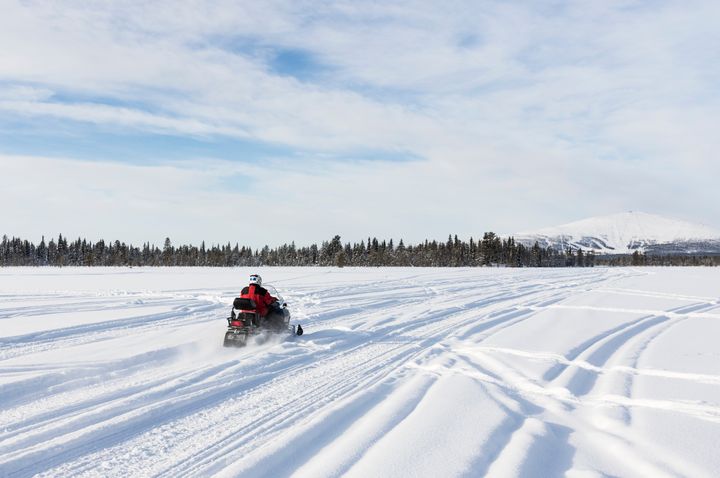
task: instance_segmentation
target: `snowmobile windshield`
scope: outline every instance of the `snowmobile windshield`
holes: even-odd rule
[[[283,297],[279,294],[277,290],[273,285],[269,284],[263,284],[263,287],[274,297],[278,299],[278,302],[282,303],[285,302]]]

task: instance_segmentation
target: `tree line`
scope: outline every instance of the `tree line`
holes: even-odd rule
[[[0,266],[251,266],[435,266],[440,267],[485,266],[534,267],[594,266],[596,256],[578,251],[559,252],[553,249],[540,247],[537,243],[531,247],[515,242],[514,237],[502,238],[489,231],[481,239],[464,241],[455,236],[449,236],[447,241],[427,240],[419,244],[407,245],[403,241],[381,240],[371,237],[356,243],[342,242],[338,235],[320,244],[299,247],[292,243],[273,248],[266,246],[259,248],[229,244],[206,246],[205,241],[199,246],[188,244],[175,246],[168,237],[161,248],[149,243],[138,246],[119,241],[109,242],[102,240],[94,242],[81,238],[72,241],[62,235],[46,243],[44,236],[38,244],[21,238],[3,236],[0,246]]]
[[[597,256],[596,264],[608,266],[720,266],[720,255],[675,254],[647,254],[636,251],[632,254],[618,255]]]
[[[670,255],[648,255],[637,252],[631,255],[604,256],[578,250],[568,249],[564,251],[541,247],[537,242],[529,247],[515,241],[513,237],[501,238],[492,232],[486,232],[481,239],[460,240],[457,235],[448,237],[447,241],[426,240],[420,244],[406,245],[402,239],[397,244],[392,240],[380,240],[373,238],[354,243],[343,243],[339,235],[319,244],[297,247],[294,242],[273,248],[266,246],[259,248],[229,244],[206,246],[205,242],[198,246],[188,244],[175,246],[168,237],[161,248],[149,243],[138,246],[118,241],[108,242],[101,240],[93,242],[81,238],[71,241],[61,235],[46,242],[44,236],[38,245],[21,238],[3,236],[0,246],[0,266],[248,266],[405,266],[450,267],[499,266],[514,267],[591,267],[597,265],[618,266],[669,265],[720,265],[720,256]]]

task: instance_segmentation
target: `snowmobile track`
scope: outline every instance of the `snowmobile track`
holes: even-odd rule
[[[712,476],[720,462],[706,444],[720,440],[720,370],[714,369],[712,337],[720,332],[719,289],[681,286],[697,273],[716,280],[712,270],[648,270],[619,268],[574,270],[473,269],[273,270],[293,313],[307,332],[294,340],[275,338],[240,349],[223,349],[220,345],[238,271],[197,269],[158,291],[155,273],[168,282],[172,270],[94,274],[87,284],[80,280],[86,270],[63,270],[83,287],[38,296],[5,286],[0,311],[4,334],[0,338],[0,476],[290,476],[370,476],[384,470],[403,475],[561,476],[573,472],[599,475]],[[680,422],[692,433],[666,437],[660,430]],[[688,335],[699,339],[692,350],[685,345]],[[123,290],[117,285],[138,282],[136,289]],[[38,290],[49,289],[39,274]],[[684,365],[674,369],[669,355]]]

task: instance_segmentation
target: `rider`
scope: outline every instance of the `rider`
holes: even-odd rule
[[[241,292],[241,298],[245,298],[253,300],[256,304],[258,314],[263,321],[272,321],[279,312],[282,317],[277,298],[273,297],[266,289],[262,287],[262,279],[260,275],[256,274],[251,274],[249,280],[249,285],[243,288]]]

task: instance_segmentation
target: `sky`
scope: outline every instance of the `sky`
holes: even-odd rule
[[[718,190],[720,138],[720,1],[693,1],[370,1],[70,1],[0,0],[0,233],[34,240],[57,235],[161,244],[166,236],[176,243],[237,243],[254,246],[320,242],[341,234],[344,241],[359,241],[369,236],[414,242],[448,236],[477,237],[488,231],[510,234],[633,209],[720,227],[720,194]]]

